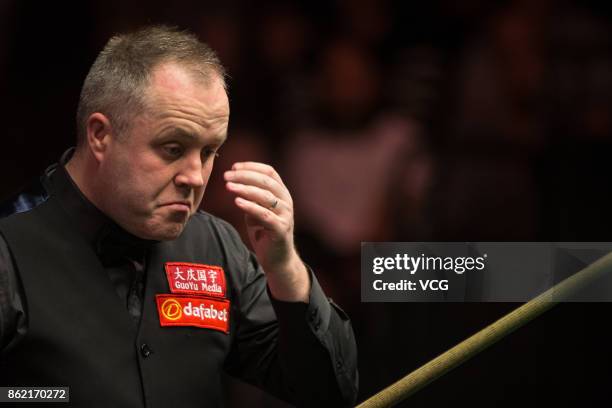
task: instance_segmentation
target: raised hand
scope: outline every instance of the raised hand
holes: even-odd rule
[[[307,302],[310,289],[310,281],[306,269],[295,248],[293,236],[294,230],[294,222],[293,203],[290,193],[274,168],[266,164],[255,162],[240,162],[235,164],[224,175],[227,190],[236,195],[235,203],[244,213],[249,237],[258,259],[267,275],[268,283],[273,296],[278,300]]]

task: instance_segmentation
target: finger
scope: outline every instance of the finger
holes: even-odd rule
[[[237,206],[255,221],[267,230],[280,232],[284,223],[283,219],[270,210],[252,201],[247,200],[241,197],[236,197],[235,202]]]
[[[261,206],[269,209],[278,214],[279,210],[285,207],[278,197],[268,190],[263,189],[256,186],[248,185],[232,182],[227,182],[226,185],[228,190],[247,200],[255,202]]]
[[[224,172],[224,179],[228,182],[232,182],[247,185],[252,185],[269,191],[276,196],[281,198],[287,200],[289,194],[286,188],[280,184],[273,178],[263,173],[249,170],[232,170]]]
[[[264,174],[274,179],[278,183],[284,187],[285,186],[280,176],[273,167],[267,164],[258,162],[247,161],[245,162],[238,162],[233,164],[232,169],[235,170],[248,170],[253,171]]]

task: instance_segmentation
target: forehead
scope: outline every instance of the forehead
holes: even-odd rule
[[[150,83],[147,93],[154,112],[161,114],[166,110],[184,110],[195,115],[201,114],[202,119],[227,119],[229,115],[229,104],[223,80],[218,74],[211,71],[207,77],[193,69],[170,62],[158,65],[152,72]]]

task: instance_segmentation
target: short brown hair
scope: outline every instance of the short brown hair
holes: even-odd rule
[[[212,74],[216,74],[225,82],[225,70],[215,52],[207,45],[198,40],[193,34],[166,26],[150,26],[131,33],[113,36],[107,43],[94,62],[83,84],[77,110],[77,145],[82,145],[86,137],[86,121],[92,113],[100,112],[109,117],[115,130],[120,134],[129,129],[131,119],[144,111],[146,91],[151,73],[155,67],[164,62],[176,62],[201,74],[206,78],[210,78]]]

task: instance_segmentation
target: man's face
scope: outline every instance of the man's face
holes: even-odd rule
[[[103,210],[127,231],[142,238],[157,240],[170,240],[179,236],[190,216],[198,209],[211,173],[216,152],[226,138],[229,116],[229,103],[222,81],[216,76],[207,84],[195,78],[191,72],[173,63],[165,63],[154,69],[148,92],[148,107],[145,113],[135,118],[129,131],[121,136],[112,135],[100,164],[100,183],[103,194]]]

